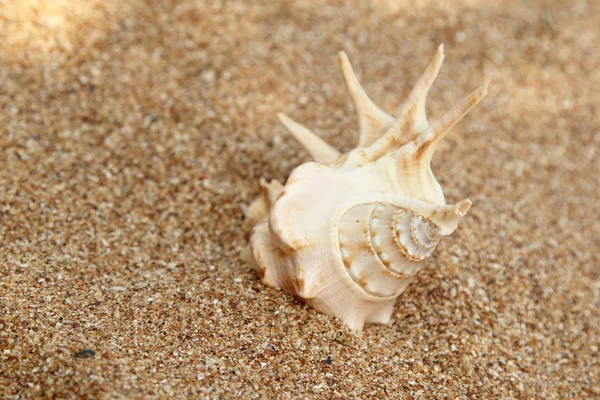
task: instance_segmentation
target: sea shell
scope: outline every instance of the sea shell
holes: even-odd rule
[[[396,299],[414,279],[424,259],[430,256],[441,238],[452,233],[471,206],[471,200],[464,200],[452,205],[445,204],[443,193],[430,168],[430,161],[440,139],[487,94],[487,82],[476,90],[466,99],[432,125],[428,124],[425,111],[426,97],[445,57],[441,46],[395,118],[390,116],[375,105],[362,89],[345,54],[341,51],[339,59],[348,90],[358,114],[360,137],[358,147],[343,155],[307,129],[280,113],[279,119],[316,161],[303,164],[294,170],[284,186],[276,181],[261,181],[263,194],[249,206],[247,217],[257,222],[250,240],[252,254],[263,282],[292,294],[324,313],[340,318],[352,329],[361,330],[365,323],[389,323]]]

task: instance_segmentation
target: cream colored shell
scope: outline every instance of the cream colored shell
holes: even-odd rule
[[[341,319],[352,329],[362,329],[365,323],[389,323],[397,298],[414,279],[424,259],[430,256],[442,237],[452,233],[471,205],[470,199],[446,206],[442,190],[430,169],[431,158],[440,139],[472,108],[487,94],[487,82],[433,125],[428,124],[425,112],[425,99],[445,56],[441,46],[396,117],[392,117],[377,107],[367,96],[359,84],[346,55],[340,52],[339,58],[348,89],[358,113],[360,136],[357,148],[345,154],[341,154],[307,129],[280,113],[279,118],[316,161],[303,164],[295,169],[284,186],[275,180],[269,183],[261,179],[263,194],[248,208],[247,217],[258,223],[253,230],[250,245],[257,268],[265,284],[285,290],[306,302],[318,310]]]

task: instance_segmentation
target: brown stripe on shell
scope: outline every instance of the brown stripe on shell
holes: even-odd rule
[[[290,248],[292,252],[298,252],[304,249],[311,248],[315,248],[317,247],[316,243],[312,242],[308,242],[297,240],[293,240]]]
[[[340,240],[341,252],[342,256],[342,260],[344,264],[344,265],[348,270],[351,266],[352,262],[352,260],[350,256],[343,246],[341,241]]]
[[[341,230],[341,226],[338,231],[338,239],[340,247],[340,251],[342,259],[342,261],[346,269],[350,269],[352,262],[352,260],[349,255],[345,245],[346,240],[348,240],[345,234],[346,233]]]
[[[363,250],[374,256],[377,256],[377,254],[370,242],[371,241],[368,241],[362,244],[364,245],[361,246],[361,250]],[[366,238],[368,239],[369,237],[367,236]]]
[[[305,283],[303,277],[296,277],[295,280],[295,284],[298,291],[300,293],[304,291]]]
[[[257,249],[253,251],[253,256],[256,262],[257,268],[258,271],[261,279],[265,279],[264,278],[266,274],[267,268],[264,261],[262,253],[260,250],[261,249]]]

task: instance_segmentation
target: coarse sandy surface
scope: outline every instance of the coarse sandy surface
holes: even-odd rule
[[[0,398],[333,398],[530,399],[600,398],[600,258],[600,153],[600,1],[351,1],[285,1],[1,0],[0,15]],[[279,125],[274,115],[282,110],[345,152],[358,140],[356,119],[337,64],[337,51],[347,52],[370,97],[390,112],[400,105],[440,44],[445,43],[446,61],[427,103],[433,121],[487,79],[491,80],[489,96],[446,138],[434,157],[433,167],[450,203],[469,197],[475,204],[454,234],[442,242],[417,279],[400,298],[390,325],[370,325],[358,336],[336,319],[319,313],[282,292],[265,286],[240,254],[251,232],[242,211],[259,192],[259,177],[284,179],[309,156]]]

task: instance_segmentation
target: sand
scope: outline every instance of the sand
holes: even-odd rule
[[[43,0],[0,3],[0,398],[304,398],[567,399],[600,398],[600,235],[599,208],[600,4],[596,1],[356,1],[267,1],[259,2]],[[433,167],[450,203],[469,197],[475,205],[453,236],[442,242],[417,279],[399,299],[391,325],[370,325],[358,336],[338,320],[319,313],[280,291],[264,286],[250,266],[239,257],[250,232],[241,210],[259,193],[259,177],[283,179],[309,157],[276,121],[276,112],[284,111],[345,152],[357,141],[357,122],[336,61],[337,51],[346,50],[369,95],[390,112],[400,105],[441,42],[448,56],[427,103],[433,121],[487,79],[491,80],[489,97],[449,134],[434,157]]]

